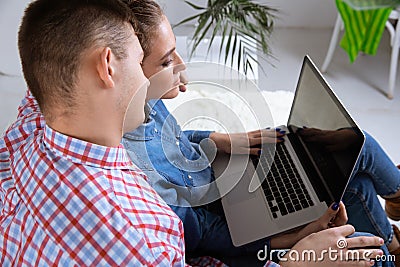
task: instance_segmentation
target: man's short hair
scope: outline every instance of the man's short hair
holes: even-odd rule
[[[131,13],[127,6],[118,0],[36,0],[27,7],[18,34],[18,45],[24,76],[28,86],[38,103],[44,114],[49,107],[62,104],[71,108],[76,97],[73,88],[77,81],[77,77],[81,62],[82,55],[91,47],[109,47],[118,59],[125,58],[127,54],[126,47],[131,34],[129,27],[133,22]]]

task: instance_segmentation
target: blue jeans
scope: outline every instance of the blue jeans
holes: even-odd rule
[[[357,231],[367,232],[382,237],[385,241],[386,245],[392,241],[393,235],[393,230],[385,212],[377,196],[378,195],[383,197],[391,195],[400,190],[400,172],[380,146],[369,134],[365,133],[366,137],[366,141],[358,162],[355,167],[355,170],[349,184],[343,199],[349,218],[348,223],[353,225]]]

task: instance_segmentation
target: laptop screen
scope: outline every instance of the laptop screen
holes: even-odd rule
[[[364,136],[353,120],[332,91],[327,83],[307,55],[304,60],[297,87],[296,93],[289,118],[288,122],[288,126],[291,132],[295,133],[305,151],[305,156],[310,158],[314,166],[316,175],[321,179],[332,200],[339,201],[342,197],[345,189],[364,142]]]

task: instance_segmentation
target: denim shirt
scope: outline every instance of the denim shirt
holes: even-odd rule
[[[151,100],[146,107],[150,109],[147,122],[143,124],[133,131],[125,134],[123,138],[123,143],[132,161],[142,170],[146,173],[152,186],[170,206],[189,206],[193,203],[200,203],[210,188],[209,183],[214,180],[213,172],[209,162],[205,154],[201,149],[199,143],[209,137],[211,131],[182,131],[176,120],[173,116],[167,109],[161,100]]]
[[[176,120],[167,109],[162,100],[148,102],[149,113],[147,122],[135,130],[125,134],[122,141],[131,159],[148,177],[149,183],[179,217],[183,222],[184,228],[185,248],[188,257],[199,252],[209,255],[241,255],[248,252],[248,246],[235,247],[232,242],[226,220],[217,213],[210,211],[206,205],[194,206],[190,204],[201,202],[206,204],[210,201],[208,197],[219,193],[214,182],[207,187],[202,186],[214,181],[214,175],[209,162],[199,144],[207,140],[211,132],[207,131],[182,131]],[[262,240],[262,246],[252,245],[258,250],[269,244],[269,240]]]

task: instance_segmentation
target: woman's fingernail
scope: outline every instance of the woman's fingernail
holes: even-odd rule
[[[334,203],[331,208],[333,208],[331,209],[335,211],[338,210],[339,206],[339,203]]]
[[[275,128],[275,130],[279,132],[280,130],[281,132],[281,128]]]
[[[280,137],[278,137],[279,142],[280,141],[284,141],[284,138]]]
[[[258,150],[258,155],[261,155],[262,154],[262,150]]]
[[[384,240],[381,238],[379,238],[379,244],[382,245],[384,244]]]
[[[281,130],[280,132],[281,134],[285,134],[287,132],[285,130]]]
[[[269,128],[271,127],[268,127],[264,129],[268,130],[271,129]]]

